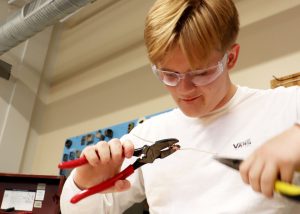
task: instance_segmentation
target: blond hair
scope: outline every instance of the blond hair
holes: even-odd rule
[[[174,47],[179,45],[189,61],[189,62],[192,67],[197,66],[200,60],[206,59],[213,50],[225,52],[231,45],[235,43],[239,29],[239,19],[237,10],[232,0],[157,0],[152,7],[147,15],[144,34],[145,42],[147,48],[150,61],[154,64],[156,64],[163,60],[166,53]]]

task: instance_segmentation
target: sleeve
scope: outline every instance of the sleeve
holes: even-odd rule
[[[81,201],[76,204],[72,204],[70,201],[73,196],[81,191],[75,184],[73,180],[73,178],[75,170],[74,169],[66,181],[64,185],[60,200],[60,205],[61,213],[63,214],[67,214],[71,213],[75,214],[94,213],[101,213],[101,210],[104,210],[105,196],[105,195],[96,194],[89,197],[84,200]],[[102,212],[105,213],[107,212]]]
[[[102,213],[111,214],[122,213],[131,206],[135,203],[141,202],[145,199],[144,186],[142,171],[141,169],[137,169],[131,176],[127,177],[131,184],[131,188],[124,192],[119,193],[101,194],[102,193],[95,194],[84,199],[75,204],[71,204],[70,200],[73,196],[81,191],[74,182],[73,177],[76,169],[72,171],[72,172],[66,181],[63,188],[60,201],[61,213],[64,214],[93,214]],[[125,159],[125,160],[122,166],[122,169],[126,167],[135,160],[133,159]],[[121,140],[129,140],[130,136],[125,136]]]

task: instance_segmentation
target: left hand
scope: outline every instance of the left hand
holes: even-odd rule
[[[279,135],[275,136],[257,149],[241,164],[240,169],[240,173],[244,182],[247,184],[250,184],[254,191],[262,193],[269,198],[273,196],[275,182],[278,178],[282,181],[290,183],[292,181],[294,172],[300,169],[300,125],[294,125],[294,126],[285,131]]]

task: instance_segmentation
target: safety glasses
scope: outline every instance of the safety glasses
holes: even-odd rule
[[[177,86],[180,81],[181,80],[187,78],[196,86],[203,86],[208,84],[212,82],[218,78],[224,70],[225,67],[227,62],[228,55],[229,54],[225,53],[222,59],[215,65],[205,69],[191,71],[184,73],[180,73],[171,71],[163,70],[158,68],[154,65],[152,65],[152,70],[156,76],[160,79],[161,82],[168,86]]]

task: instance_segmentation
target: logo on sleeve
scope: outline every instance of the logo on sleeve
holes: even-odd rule
[[[251,145],[251,139],[249,139],[251,138],[247,139],[241,142],[235,143],[233,145],[234,149],[239,149],[245,147],[247,147]]]

